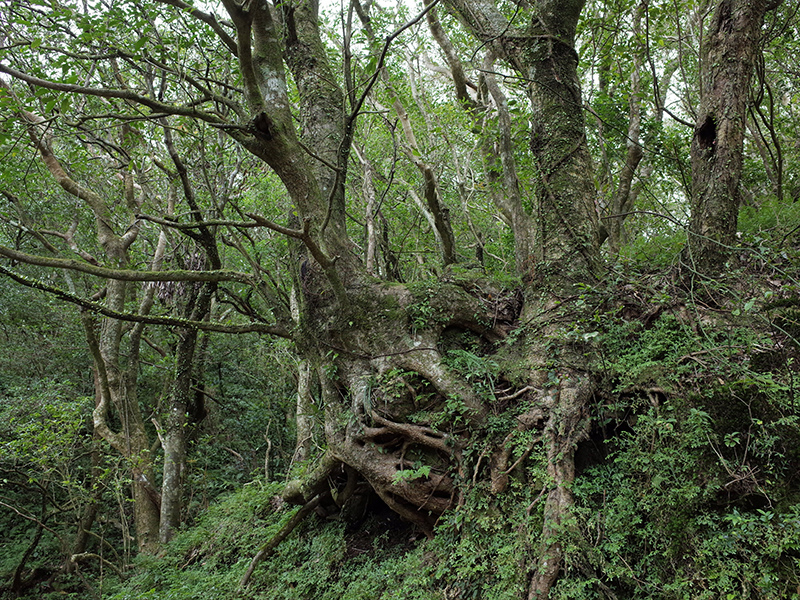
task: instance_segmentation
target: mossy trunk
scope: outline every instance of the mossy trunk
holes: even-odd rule
[[[462,490],[456,482],[467,478],[488,482],[494,494],[504,493],[510,473],[526,465],[524,460],[508,465],[514,431],[532,431],[547,457],[548,488],[545,493],[544,524],[535,553],[530,558],[532,574],[529,598],[545,597],[556,580],[563,560],[562,538],[573,503],[570,488],[575,476],[574,450],[590,429],[589,409],[595,384],[591,373],[582,367],[582,348],[567,340],[557,318],[574,318],[551,293],[529,287],[526,294],[496,285],[480,271],[453,267],[439,279],[410,286],[372,282],[348,289],[350,300],[345,309],[319,286],[321,274],[308,276],[300,327],[306,333],[300,346],[319,381],[324,412],[327,453],[319,469],[287,487],[286,499],[302,505],[335,487],[332,497],[322,501],[320,509],[351,521],[363,516],[363,486],[429,537],[442,514],[460,503]],[[487,433],[488,417],[503,403],[524,413],[501,435]],[[484,464],[464,466],[463,451],[496,438]],[[487,364],[497,365],[489,377],[476,381],[476,370]],[[512,345],[505,341],[512,330],[516,339]],[[457,362],[465,357],[475,362]]]
[[[701,101],[691,149],[692,177],[692,213],[689,243],[684,255],[691,271],[713,277],[721,271],[736,239],[738,212],[741,198],[739,189],[742,167],[746,112],[752,75],[760,48],[761,28],[768,5],[767,0],[719,0],[712,18],[701,64]]]
[[[300,241],[295,279],[297,294],[294,338],[298,352],[317,381],[323,407],[326,453],[318,466],[286,487],[285,499],[307,506],[317,498],[316,511],[355,521],[364,510],[364,494],[373,492],[387,505],[430,537],[440,516],[460,501],[459,478],[485,479],[501,494],[511,472],[525,462],[509,466],[511,430],[537,430],[550,464],[544,526],[538,551],[528,559],[531,598],[547,594],[558,574],[564,553],[558,539],[571,510],[575,444],[585,435],[594,380],[554,319],[576,296],[576,285],[595,282],[599,272],[598,222],[591,162],[585,135],[574,38],[583,0],[544,0],[534,3],[529,28],[518,29],[491,2],[469,3],[452,0],[448,3],[475,35],[528,81],[533,127],[529,141],[538,174],[537,193],[528,207],[517,194],[511,209],[521,287],[509,290],[490,281],[482,271],[448,265],[439,279],[408,285],[380,282],[363,266],[347,231],[343,189],[356,112],[349,117],[344,101],[358,102],[356,90],[339,90],[319,38],[316,2],[282,3],[286,63],[297,85],[299,130],[289,129],[288,99],[274,100],[269,78],[283,67],[268,35],[274,17],[249,13],[226,3],[240,35],[257,42],[253,54],[239,56],[256,124],[270,126],[242,144],[276,170],[296,206],[295,230],[268,225]],[[500,403],[512,403],[526,413],[491,450],[490,459],[465,471],[464,449],[488,438],[487,422]],[[515,363],[513,382],[505,371],[508,363]],[[516,342],[501,345],[513,330]],[[565,321],[577,317],[575,311],[561,315]],[[313,148],[311,157],[300,149]]]
[[[517,58],[529,84],[528,91],[532,109],[530,139],[530,148],[539,171],[538,193],[532,213],[535,236],[532,259],[529,265],[517,265],[536,288],[546,285],[552,289],[572,293],[571,284],[591,282],[599,266],[598,219],[592,162],[587,143],[580,85],[577,71],[578,55],[574,48],[575,31],[583,0],[539,2],[539,13],[525,47]]]

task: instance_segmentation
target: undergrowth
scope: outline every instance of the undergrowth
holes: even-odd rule
[[[587,289],[582,297],[596,312],[584,323],[574,323],[576,343],[584,345],[598,380],[591,441],[596,447],[574,482],[575,509],[559,534],[566,555],[563,570],[550,598],[567,600],[664,598],[678,600],[753,598],[767,600],[800,599],[800,404],[795,383],[799,345],[791,326],[797,288],[727,282],[728,297],[712,306],[664,279],[649,275],[633,286]],[[524,597],[541,540],[544,499],[549,488],[544,453],[534,450],[503,492],[493,496],[485,476],[484,443],[503,437],[522,409],[517,405],[494,413],[479,442],[463,451],[463,472],[457,474],[462,500],[440,518],[434,539],[426,539],[374,498],[368,519],[355,529],[340,521],[309,516],[256,571],[249,585],[238,597],[271,600],[515,600]],[[281,484],[253,482],[209,508],[194,527],[177,536],[162,558],[140,558],[136,574],[113,590],[114,600],[152,599],[231,598],[254,553],[296,511],[277,502]],[[470,371],[473,383],[489,396],[496,379],[503,376],[502,362],[481,363],[481,357],[461,348],[449,353],[450,368]],[[512,461],[530,445],[526,437]]]

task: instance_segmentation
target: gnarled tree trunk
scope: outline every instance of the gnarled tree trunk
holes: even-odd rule
[[[690,268],[703,275],[714,276],[722,269],[736,238],[738,214],[741,198],[739,187],[741,178],[745,124],[751,80],[760,45],[762,23],[768,9],[777,7],[780,3],[767,0],[719,0],[714,11],[701,58],[700,73],[701,100],[691,148],[692,178],[692,213],[689,243],[685,254]]]

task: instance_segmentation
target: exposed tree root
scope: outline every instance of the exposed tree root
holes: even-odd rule
[[[382,436],[388,434],[403,438],[405,444],[415,444],[437,450],[449,456],[453,455],[456,451],[456,441],[445,433],[429,427],[405,423],[396,423],[385,418],[373,411],[371,414],[373,421],[382,427],[369,427],[364,429],[364,439],[376,442]]]
[[[563,550],[560,539],[574,503],[571,487],[575,477],[575,466],[574,455],[577,444],[588,437],[590,422],[587,406],[592,394],[592,385],[588,374],[579,372],[562,373],[561,383],[544,397],[544,403],[549,405],[550,413],[543,435],[547,448],[547,470],[554,486],[548,493],[544,509],[544,521],[538,559],[530,584],[528,600],[540,600],[547,598],[558,576],[563,558]]]
[[[541,436],[537,436],[531,440],[523,454],[510,466],[508,464],[513,448],[511,444],[514,436],[540,426],[544,420],[544,414],[541,408],[537,406],[525,413],[517,417],[518,425],[512,432],[507,435],[500,447],[491,454],[490,462],[491,494],[497,495],[503,492],[507,487],[510,473],[518,466],[525,461],[536,444],[541,442]],[[520,391],[525,392],[531,390],[533,386],[527,386]],[[516,397],[522,394],[518,392],[512,395]]]
[[[284,500],[292,504],[304,504],[328,488],[327,480],[330,474],[342,463],[329,452],[324,455],[315,469],[314,469],[301,480],[294,480],[287,483],[282,495]]]
[[[427,454],[434,453],[445,466],[456,452],[455,446],[448,444],[448,436],[427,427],[410,424],[395,423],[376,415],[380,427],[363,428],[360,435],[354,435],[336,445],[335,454],[344,463],[356,469],[385,503],[404,518],[420,527],[427,536],[432,535],[433,524],[443,512],[452,506],[456,495],[454,483],[451,477],[434,469],[426,476],[403,477],[403,471],[411,471],[413,462],[405,456],[412,449]]]

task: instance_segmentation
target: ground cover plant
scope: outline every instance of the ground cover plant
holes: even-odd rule
[[[12,597],[495,598],[798,597],[798,289],[797,6],[780,0],[656,1],[566,0],[320,4],[311,0],[188,2],[181,0],[13,0],[0,9],[0,518],[8,533],[0,550],[2,592]]]

